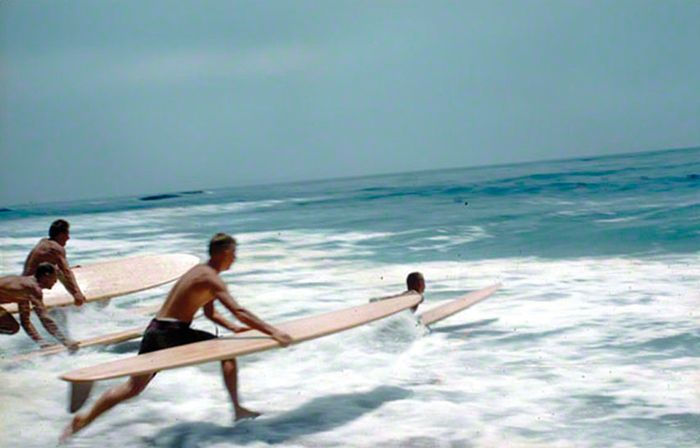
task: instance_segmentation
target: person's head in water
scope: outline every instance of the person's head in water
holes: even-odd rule
[[[218,233],[209,241],[209,253],[211,261],[221,270],[227,270],[232,265],[236,258],[236,251],[237,241],[231,236],[224,233]]]
[[[57,273],[55,267],[51,263],[45,262],[41,262],[37,267],[36,271],[34,275],[37,281],[42,289],[51,289],[57,280]]]
[[[419,272],[413,272],[408,275],[406,281],[408,291],[409,290],[415,291],[421,294],[425,291],[425,281],[423,275]]]
[[[61,246],[65,246],[67,242],[70,238],[69,231],[69,223],[65,220],[59,219],[54,221],[51,225],[49,229],[49,238],[54,241],[58,242]]]

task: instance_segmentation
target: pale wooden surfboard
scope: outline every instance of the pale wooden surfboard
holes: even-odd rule
[[[255,330],[250,330],[244,334],[195,343],[149,353],[75,370],[62,375],[61,379],[74,383],[90,383],[94,381],[150,373],[208,362],[230,359],[240,356],[280,347],[279,343],[267,335]],[[275,326],[291,336],[295,344],[353,328],[391,315],[416,305],[421,300],[421,295],[413,291],[409,291],[385,300],[282,323]]]
[[[487,298],[500,288],[501,284],[499,283],[483,289],[475,291],[441,305],[435,307],[423,313],[418,316],[419,321],[424,325],[429,325],[447,318]]]
[[[86,339],[78,341],[78,345],[80,349],[91,346],[116,344],[141,337],[147,325],[145,322],[143,326]],[[14,362],[19,362],[28,360],[43,356],[47,356],[67,352],[68,348],[61,344],[56,344],[37,350],[20,354],[8,360]],[[136,311],[149,311],[142,314],[155,314],[162,306],[148,307],[141,309]],[[204,316],[202,312],[195,317],[196,320]]]
[[[476,304],[484,300],[490,296],[501,287],[501,284],[496,284],[481,290],[475,291],[446,303],[433,308],[417,317],[422,324],[427,326],[447,318]],[[80,348],[101,345],[115,344],[140,337],[146,327],[140,327],[91,338],[85,339],[78,342]],[[58,344],[53,346],[16,356],[10,361],[23,361],[42,356],[53,355],[67,351],[65,346]],[[159,310],[161,305],[138,308],[135,312],[139,314],[153,314]],[[386,299],[377,298],[372,300],[372,303]],[[201,314],[194,319],[196,319],[202,316]]]
[[[115,344],[140,337],[143,333],[145,327],[140,327],[95,337],[78,341],[78,344],[81,349],[87,347],[99,345]],[[66,352],[67,348],[59,343],[45,348],[13,357],[10,361],[20,362],[42,356],[46,356]]]
[[[192,267],[199,263],[198,257],[186,254],[165,254],[163,255],[145,255],[113,260],[77,267],[72,269],[78,283],[88,302],[102,300],[129,294],[158,286],[177,279]],[[57,282],[51,290],[44,290],[44,305],[49,308],[72,305],[74,301],[72,296],[68,293],[61,283]],[[17,305],[13,303],[1,305],[10,312],[17,313]]]

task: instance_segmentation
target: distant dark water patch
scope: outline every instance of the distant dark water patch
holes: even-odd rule
[[[369,188],[364,188],[357,191],[364,192],[377,192],[387,190],[387,188],[383,187],[367,187]]]
[[[0,213],[3,212],[11,212],[12,210],[8,208],[0,208]]]
[[[139,198],[139,200],[144,201],[155,201],[169,199],[178,198],[184,196],[200,195],[207,193],[205,190],[187,190],[189,191],[184,191],[173,193],[169,193],[153,195],[145,196]]]
[[[146,196],[139,198],[142,201],[153,201],[162,200],[180,197],[180,195],[178,194],[157,194],[159,195],[154,195]]]

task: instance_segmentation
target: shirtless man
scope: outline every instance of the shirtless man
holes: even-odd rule
[[[77,343],[65,337],[56,324],[49,316],[43,302],[43,294],[42,289],[51,289],[57,280],[57,274],[53,265],[44,261],[36,266],[34,275],[24,276],[10,276],[0,277],[0,303],[18,303],[21,325],[33,340],[43,347],[52,345],[40,336],[30,321],[30,313],[32,304],[45,329],[73,352],[78,348]],[[0,307],[0,334],[16,334],[19,330],[19,325],[9,312]]]
[[[49,238],[45,238],[41,239],[28,255],[25,261],[22,275],[26,276],[33,275],[38,265],[43,262],[48,262],[55,265],[58,269],[58,278],[67,290],[74,298],[75,305],[81,306],[86,300],[78,285],[74,275],[71,270],[67,262],[65,246],[70,237],[69,232],[69,224],[66,220],[59,219],[52,223],[49,230]]]
[[[289,345],[292,340],[289,335],[271,326],[237,303],[229,293],[226,285],[218,274],[230,268],[236,257],[236,240],[227,234],[219,233],[212,238],[209,244],[210,258],[207,263],[195,266],[182,276],[173,287],[160,310],[148,326],[142,339],[139,354],[215,338],[215,336],[207,332],[190,328],[190,323],[198,309],[203,307],[205,316],[215,323],[234,332],[245,331],[249,329],[231,323],[215,310],[213,301],[217,300],[243,323],[251,327],[269,335],[283,346]],[[104,393],[87,413],[76,415],[70,424],[65,429],[61,439],[63,441],[92,422],[97,417],[120,402],[140,394],[154,377],[154,373],[130,377],[125,383],[114,387]],[[237,389],[237,365],[235,359],[221,361],[224,380],[234,407],[235,419],[254,418],[261,414],[240,406]]]

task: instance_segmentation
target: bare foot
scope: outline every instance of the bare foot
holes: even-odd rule
[[[84,419],[80,415],[76,415],[69,424],[65,427],[63,432],[59,439],[59,445],[64,443],[77,432],[81,430],[85,425]]]
[[[237,406],[235,412],[235,421],[237,421],[247,419],[253,419],[261,415],[261,413],[250,410],[241,406]]]

